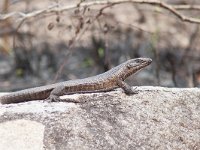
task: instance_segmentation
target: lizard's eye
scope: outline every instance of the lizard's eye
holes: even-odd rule
[[[140,59],[137,59],[135,60],[137,64],[138,63],[144,62]]]

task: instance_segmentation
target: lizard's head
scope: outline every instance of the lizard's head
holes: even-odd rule
[[[123,63],[121,67],[118,68],[119,70],[118,69],[119,73],[118,71],[119,79],[120,77],[123,81],[124,80],[131,75],[145,67],[149,65],[150,63],[151,65],[152,59],[148,58],[135,58],[137,59],[132,59],[127,61]]]

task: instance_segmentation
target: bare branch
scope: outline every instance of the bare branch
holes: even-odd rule
[[[200,5],[174,5],[173,8],[175,8],[177,10],[200,10]]]
[[[195,23],[200,24],[200,19],[196,18],[188,17],[184,15],[183,15],[176,10],[176,8],[179,9],[182,7],[183,10],[183,5],[179,6],[170,5],[164,2],[162,2],[158,0],[100,0],[102,1],[97,1],[83,2],[78,5],[76,4],[64,6],[62,7],[52,6],[46,9],[40,10],[25,14],[26,13],[18,12],[13,12],[8,14],[0,15],[0,21],[3,21],[11,17],[16,17],[16,15],[19,21],[20,21],[32,18],[41,15],[54,13],[66,11],[74,9],[78,7],[88,7],[96,5],[109,5],[110,7],[114,5],[125,3],[132,3],[147,4],[155,6],[158,6],[165,9],[169,11],[177,17],[183,21],[191,23]],[[199,7],[189,6],[191,5],[186,5],[184,9],[191,8],[197,9]]]

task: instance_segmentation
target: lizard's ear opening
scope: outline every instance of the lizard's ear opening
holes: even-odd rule
[[[133,64],[128,64],[126,65],[128,69],[131,69],[133,66]]]

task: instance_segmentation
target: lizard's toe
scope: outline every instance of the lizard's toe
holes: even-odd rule
[[[128,95],[137,94],[140,92],[137,90],[136,89],[136,88],[133,89],[131,88],[127,90],[124,92]]]

